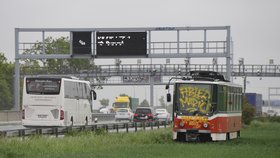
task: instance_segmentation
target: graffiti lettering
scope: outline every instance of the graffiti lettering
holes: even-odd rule
[[[181,104],[181,108],[183,108],[190,112],[193,112],[197,110],[202,113],[204,113],[204,114],[208,112],[211,106],[211,98],[209,90],[196,87],[188,86],[182,86],[179,88],[180,96],[179,100]]]
[[[205,117],[189,116],[185,116],[181,118],[183,119],[182,120],[186,123],[189,123],[187,124],[194,127],[192,128],[200,128],[203,124],[204,123],[208,123],[208,119]]]

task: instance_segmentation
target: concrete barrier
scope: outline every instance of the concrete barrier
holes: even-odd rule
[[[23,114],[19,111],[0,111],[0,122],[7,122],[5,123],[12,122],[21,121],[21,114]],[[115,114],[109,114],[97,113],[93,113],[92,115],[93,119],[96,118],[99,120],[97,121],[111,121],[115,119]]]
[[[97,113],[93,113],[92,116],[93,119],[96,118],[98,119],[98,123],[100,121],[111,121],[115,119],[115,114],[109,114]]]
[[[21,112],[19,111],[0,111],[0,122],[8,122],[21,121]]]

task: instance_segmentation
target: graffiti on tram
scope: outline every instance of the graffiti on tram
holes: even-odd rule
[[[195,86],[181,85],[179,88],[179,93],[180,109],[185,110],[189,112],[199,111],[201,113],[205,114],[210,111],[209,110],[211,107],[211,97],[209,89],[211,88],[204,88]]]

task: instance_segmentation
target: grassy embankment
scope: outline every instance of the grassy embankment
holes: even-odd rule
[[[143,158],[156,157],[161,158],[165,157],[184,158],[189,157],[226,158],[230,158],[234,157],[239,158],[266,158],[271,157],[275,158],[280,156],[280,123],[253,121],[250,126],[246,126],[242,130],[240,139],[233,140],[226,142],[189,143],[180,143],[172,141],[171,128],[144,132],[130,133],[112,133],[108,134],[103,131],[99,131],[98,133],[87,132],[70,134],[63,138],[55,138],[36,136],[22,140],[19,138],[0,138],[0,158],[5,157],[35,157],[64,158],[88,157],[93,158],[97,157],[104,158],[108,157],[113,158],[131,157],[136,158]]]

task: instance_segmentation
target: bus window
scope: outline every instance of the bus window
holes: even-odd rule
[[[65,81],[64,84],[65,98],[76,98],[78,97],[76,83],[74,82],[69,81]]]
[[[60,92],[61,79],[50,79],[52,78],[47,79],[39,78],[41,79],[36,78],[38,79],[32,78],[28,78],[30,79],[26,79],[26,90],[27,94],[59,94]]]

